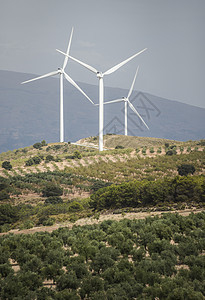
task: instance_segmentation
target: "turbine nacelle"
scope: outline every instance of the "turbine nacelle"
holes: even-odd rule
[[[101,72],[97,72],[97,76],[99,79],[103,78],[103,73]]]

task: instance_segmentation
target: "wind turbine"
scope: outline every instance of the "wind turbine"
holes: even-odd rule
[[[106,102],[103,103],[106,104],[121,102],[123,101],[124,102],[124,106],[125,124],[125,134],[127,137],[128,128],[127,124],[128,120],[127,115],[127,105],[129,105],[129,106],[132,110],[140,119],[147,128],[148,130],[149,128],[143,119],[134,107],[132,103],[130,102],[129,97],[131,96],[135,82],[138,73],[139,67],[138,65],[132,84],[128,93],[127,97],[123,97],[120,99],[113,100]]]
[[[99,71],[93,67],[63,52],[57,49],[56,50],[61,53],[68,57],[77,62],[89,70],[96,74],[98,79],[99,79],[99,151],[103,151],[103,114],[104,94],[104,86],[103,79],[104,75],[108,75],[114,72],[124,65],[125,64],[146,50],[148,48],[146,48],[137,53],[120,63],[111,68],[105,72],[104,73]]]
[[[77,84],[67,73],[66,75],[65,68],[66,66],[68,61],[70,48],[71,44],[72,37],[73,33],[73,28],[72,28],[70,37],[67,49],[62,68],[58,68],[58,70],[54,71],[38,77],[25,81],[20,84],[23,84],[28,83],[36,80],[52,76],[57,75],[59,74],[60,80],[60,142],[64,142],[64,121],[63,102],[63,77],[65,77],[68,82],[69,82],[77,89],[93,104],[95,104],[93,102]]]

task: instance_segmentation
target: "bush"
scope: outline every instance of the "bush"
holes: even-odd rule
[[[51,183],[47,184],[42,190],[42,196],[45,197],[59,196],[63,195],[63,189],[59,186],[55,184]]]
[[[173,156],[171,155],[176,155],[177,153],[175,149],[170,149],[166,151],[166,155]]]
[[[158,155],[159,154],[162,153],[162,150],[160,146],[157,150]]]
[[[0,191],[1,191],[8,188],[9,186],[9,180],[8,179],[1,176],[0,177]]]
[[[34,163],[33,159],[31,158],[30,158],[27,160],[25,165],[28,166],[32,166]]]
[[[187,176],[189,174],[194,174],[195,170],[195,167],[193,165],[189,164],[183,164],[179,166],[178,166],[177,170],[179,175],[183,176]]]
[[[150,153],[154,153],[154,147],[151,147],[150,149]]]
[[[8,194],[9,193],[4,190],[3,190],[1,191],[0,192],[0,200],[8,200],[10,197],[10,195]]]
[[[46,146],[47,144],[45,140],[42,140],[41,143],[42,146]]]
[[[42,149],[42,144],[39,142],[36,143],[32,146],[36,149],[40,149],[38,150]]]
[[[33,159],[34,164],[40,164],[41,160],[42,159],[38,156],[34,156]]]
[[[11,170],[12,168],[12,166],[10,162],[8,161],[4,161],[2,164],[2,168],[6,169],[7,170]]]
[[[53,161],[55,160],[53,156],[51,155],[47,155],[46,158],[46,162]]]
[[[61,197],[57,196],[51,196],[47,198],[44,203],[47,204],[56,204],[63,203],[63,201]]]
[[[74,159],[78,158],[76,159],[81,159],[82,157],[81,153],[79,152],[81,151],[76,150],[74,153],[72,158]]]
[[[83,209],[82,203],[81,205],[79,202],[73,201],[69,206],[69,211],[71,212],[75,212]]]
[[[35,157],[29,158],[26,162],[26,166],[31,166],[35,164],[38,165],[36,164],[40,164],[41,160],[42,159],[38,156],[33,156]]]
[[[4,204],[0,205],[0,225],[4,225],[5,223],[10,224],[15,223],[18,219],[19,217],[18,212],[18,208],[9,204]]]
[[[95,192],[101,188],[106,187],[111,185],[113,183],[101,181],[97,181],[91,186],[91,190],[94,192]]]

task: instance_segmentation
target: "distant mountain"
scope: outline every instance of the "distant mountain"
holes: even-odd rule
[[[59,82],[58,78],[48,78],[27,84],[21,86],[21,82],[37,76],[38,75],[6,71],[0,71],[0,152],[28,146],[44,139],[48,142],[55,142],[59,141]],[[184,141],[189,140],[196,140],[205,138],[205,109],[165,99],[146,93],[134,91],[130,100],[142,116],[150,128],[149,132],[135,114],[129,110],[128,117],[128,134],[131,135],[164,138]],[[85,98],[72,86],[67,82],[64,83],[64,107],[65,129],[65,141],[75,141],[85,137],[98,135],[98,107],[93,105]],[[104,133],[110,133],[123,134],[124,130],[124,118],[123,103],[105,105]],[[124,89],[107,87],[105,90],[105,101],[115,99],[127,95],[128,91]],[[91,85],[78,82],[79,86],[86,92],[96,104],[98,101],[98,86]]]

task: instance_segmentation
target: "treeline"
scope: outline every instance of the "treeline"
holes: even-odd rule
[[[107,209],[113,208],[136,207],[152,205],[157,205],[160,203],[171,204],[169,203],[187,202],[185,203],[194,202],[205,202],[205,176],[178,176],[171,179],[166,178],[153,181],[141,180],[143,181],[132,181],[124,183],[117,185],[113,185],[100,189],[96,192],[90,196],[91,201],[90,203],[91,207],[98,210]]]
[[[142,299],[181,300],[204,299],[205,293],[204,279],[205,281],[204,262],[205,240],[204,236],[205,224],[205,213],[191,214],[186,217],[171,213],[158,217],[150,217],[143,220],[129,220],[125,219],[119,222],[108,220],[99,224],[83,226],[75,226],[70,230],[66,228],[61,228],[50,234],[43,232],[30,235],[15,235],[11,234],[0,237],[0,299],[4,300],[23,299],[36,300],[51,299],[91,299],[95,300],[130,299]],[[48,288],[48,279],[52,287]]]

